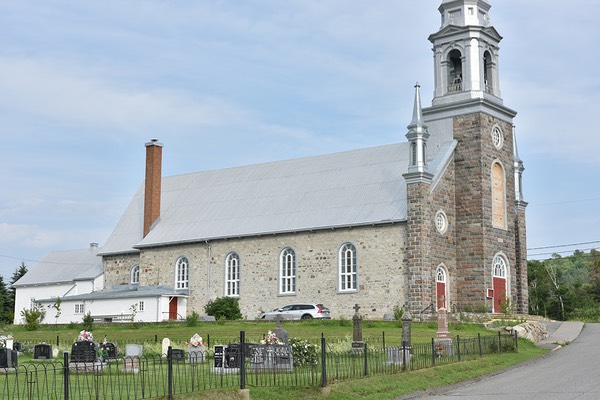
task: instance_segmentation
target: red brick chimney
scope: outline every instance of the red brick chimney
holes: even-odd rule
[[[143,236],[145,237],[150,231],[152,226],[160,216],[161,190],[162,145],[157,139],[151,139],[151,141],[145,144],[146,148],[146,163],[145,184],[144,207],[144,219]]]

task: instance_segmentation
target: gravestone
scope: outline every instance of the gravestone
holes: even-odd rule
[[[249,356],[250,354],[250,370],[275,370],[288,371],[293,370],[293,357],[291,347],[286,344],[274,344],[270,345],[263,344],[251,346]]]
[[[17,350],[15,351],[20,352],[22,351],[22,344],[19,342],[14,342],[13,345],[13,350]]]
[[[97,361],[97,352],[96,347],[94,342],[88,341],[78,341],[72,345],[71,356],[70,363],[93,363]]]
[[[222,345],[214,346],[214,356],[212,373],[220,374],[230,374],[238,372],[242,361],[241,359],[240,344],[230,344],[228,345]]]
[[[52,347],[50,344],[42,343],[43,344],[38,344],[34,346],[34,355],[33,359],[36,360],[45,360],[52,359]]]
[[[439,357],[446,356],[450,356],[454,355],[453,341],[450,333],[448,330],[448,317],[446,308],[443,307],[438,310],[438,330],[436,334],[435,347],[436,355]]]
[[[115,344],[110,342],[105,342],[101,344],[100,348],[103,360],[105,361],[108,360],[113,360],[117,358],[118,349],[117,348]]]
[[[404,310],[402,318],[402,341],[406,347],[411,348],[412,326],[412,316],[409,310],[408,303],[405,303]]]
[[[359,313],[360,306],[356,303],[354,307],[355,313],[352,319],[353,321],[353,333],[352,352],[362,352],[364,348],[364,344],[362,336],[362,318]]]
[[[173,362],[184,362],[186,357],[184,350],[180,349],[172,349],[171,352],[171,358]]]
[[[162,352],[161,350],[162,357],[166,357],[168,352],[168,348],[171,346],[171,342],[169,338],[164,338],[162,341]]]
[[[141,357],[143,353],[143,347],[142,345],[132,344],[126,344],[125,351],[125,357]]]
[[[0,368],[10,369],[17,368],[18,364],[18,352],[15,350],[6,347],[4,348],[0,348]]]
[[[281,325],[281,323],[283,319],[283,315],[278,313],[275,319],[276,323],[276,327],[272,330],[272,333],[274,333],[280,343],[285,344],[289,343],[288,342],[288,332]]]

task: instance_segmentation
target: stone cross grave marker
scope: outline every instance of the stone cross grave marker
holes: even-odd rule
[[[364,345],[362,337],[362,318],[359,313],[360,307],[357,303],[353,308],[355,311],[353,318],[353,339],[352,348],[363,348]]]
[[[276,324],[276,326],[272,331],[276,336],[281,343],[286,344],[288,343],[288,332],[281,325],[281,324],[283,317],[281,314],[277,314],[275,318]]]

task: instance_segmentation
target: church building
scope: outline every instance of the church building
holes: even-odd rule
[[[111,290],[140,292],[140,288],[162,288],[154,317],[143,320],[184,318],[196,310],[201,316],[208,301],[225,296],[238,298],[242,314],[250,320],[262,312],[291,303],[322,303],[330,309],[333,318],[352,317],[354,304],[359,304],[366,318],[381,319],[398,307],[406,307],[414,314],[432,314],[442,307],[449,311],[528,312],[525,209],[522,186],[523,163],[518,156],[513,124],[516,112],[503,104],[498,60],[501,37],[490,22],[490,2],[486,0],[443,0],[439,8],[442,27],[428,38],[433,45],[435,90],[431,106],[423,108],[419,84],[414,89],[414,109],[404,137],[394,144],[318,156],[165,177],[161,173],[163,144],[154,139],[146,144],[146,177],[104,246],[99,250],[104,268],[105,299]]]

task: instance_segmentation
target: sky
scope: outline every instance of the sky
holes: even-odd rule
[[[107,0],[102,2],[87,0],[0,0],[0,273],[7,282],[22,262],[30,267],[50,252],[87,248],[92,241],[103,246],[144,177],[145,142],[157,137],[163,145],[163,172],[165,176],[322,154],[406,141],[406,127],[411,121],[415,82],[419,81],[424,105],[430,105],[433,93],[433,55],[428,37],[440,28],[439,0]],[[519,153],[525,164],[524,193],[526,202],[529,258],[540,259],[578,249],[600,248],[600,170],[598,117],[600,113],[600,23],[600,3],[596,0],[491,0],[491,23],[502,36],[499,65],[501,93],[505,105],[519,112],[515,120]]]

